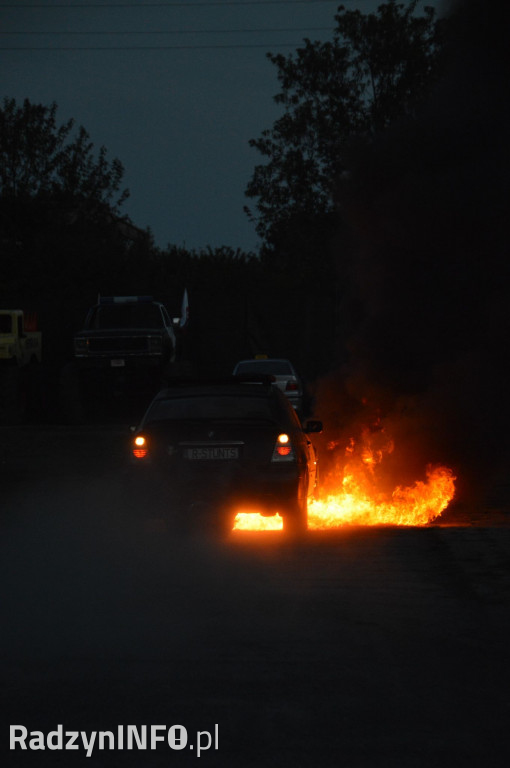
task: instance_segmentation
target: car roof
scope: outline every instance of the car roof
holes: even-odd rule
[[[272,386],[272,381],[267,377],[267,379],[259,382],[248,382],[241,380],[230,379],[224,382],[188,382],[176,383],[162,390],[157,394],[155,399],[164,399],[191,396],[199,396],[220,395],[242,397],[246,396],[273,397],[279,397],[279,391],[276,387]],[[266,377],[259,377],[262,379]]]
[[[247,363],[254,364],[265,364],[274,362],[277,363],[287,363],[291,364],[290,359],[280,358],[252,358],[250,359],[246,359],[239,361],[236,365]]]
[[[158,403],[165,400],[182,400],[188,398],[229,397],[238,399],[258,399],[269,404],[271,408],[275,410],[275,416],[280,415],[289,428],[292,420],[293,409],[285,396],[275,384],[271,377],[256,377],[266,379],[265,383],[245,383],[241,378],[231,377],[226,381],[210,383],[182,381],[176,382],[157,393],[150,404],[143,418],[142,423],[147,420],[152,410],[157,407]]]

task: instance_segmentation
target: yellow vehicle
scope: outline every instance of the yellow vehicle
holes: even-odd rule
[[[19,368],[34,362],[41,362],[41,333],[35,330],[36,324],[35,315],[31,314],[26,315],[22,310],[6,309],[0,309],[0,364],[9,363]]]

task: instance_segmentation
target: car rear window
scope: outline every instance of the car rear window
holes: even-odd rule
[[[274,422],[277,417],[271,400],[260,397],[250,397],[222,396],[212,395],[210,396],[193,396],[159,399],[153,403],[146,420],[149,423],[167,420],[179,420],[242,419],[268,421]]]
[[[251,361],[238,364],[235,372],[242,375],[251,373],[255,373],[261,375],[288,375],[293,373],[290,364],[284,361]]]

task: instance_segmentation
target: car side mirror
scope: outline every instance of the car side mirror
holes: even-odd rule
[[[322,421],[316,420],[308,420],[304,426],[304,433],[321,433],[323,429]]]

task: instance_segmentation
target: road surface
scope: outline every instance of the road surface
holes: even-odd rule
[[[502,497],[496,515],[481,511],[478,519],[414,529],[352,527],[329,533],[311,532],[301,544],[287,542],[282,533],[238,533],[221,543],[204,534],[182,540],[156,530],[142,532],[126,524],[121,510],[123,431],[116,427],[43,427],[1,428],[3,611],[2,651],[3,737],[8,747],[8,724],[47,734],[58,728],[85,733],[111,731],[117,748],[94,748],[88,758],[84,750],[9,750],[7,766],[159,766],[196,764],[274,768],[407,768],[464,766],[506,767],[510,758],[510,672],[508,660],[510,617],[510,532]],[[177,750],[160,741],[155,750],[118,749],[118,726],[184,725],[189,737],[185,748]],[[197,741],[206,744],[205,731],[212,735],[211,748],[197,757]]]

